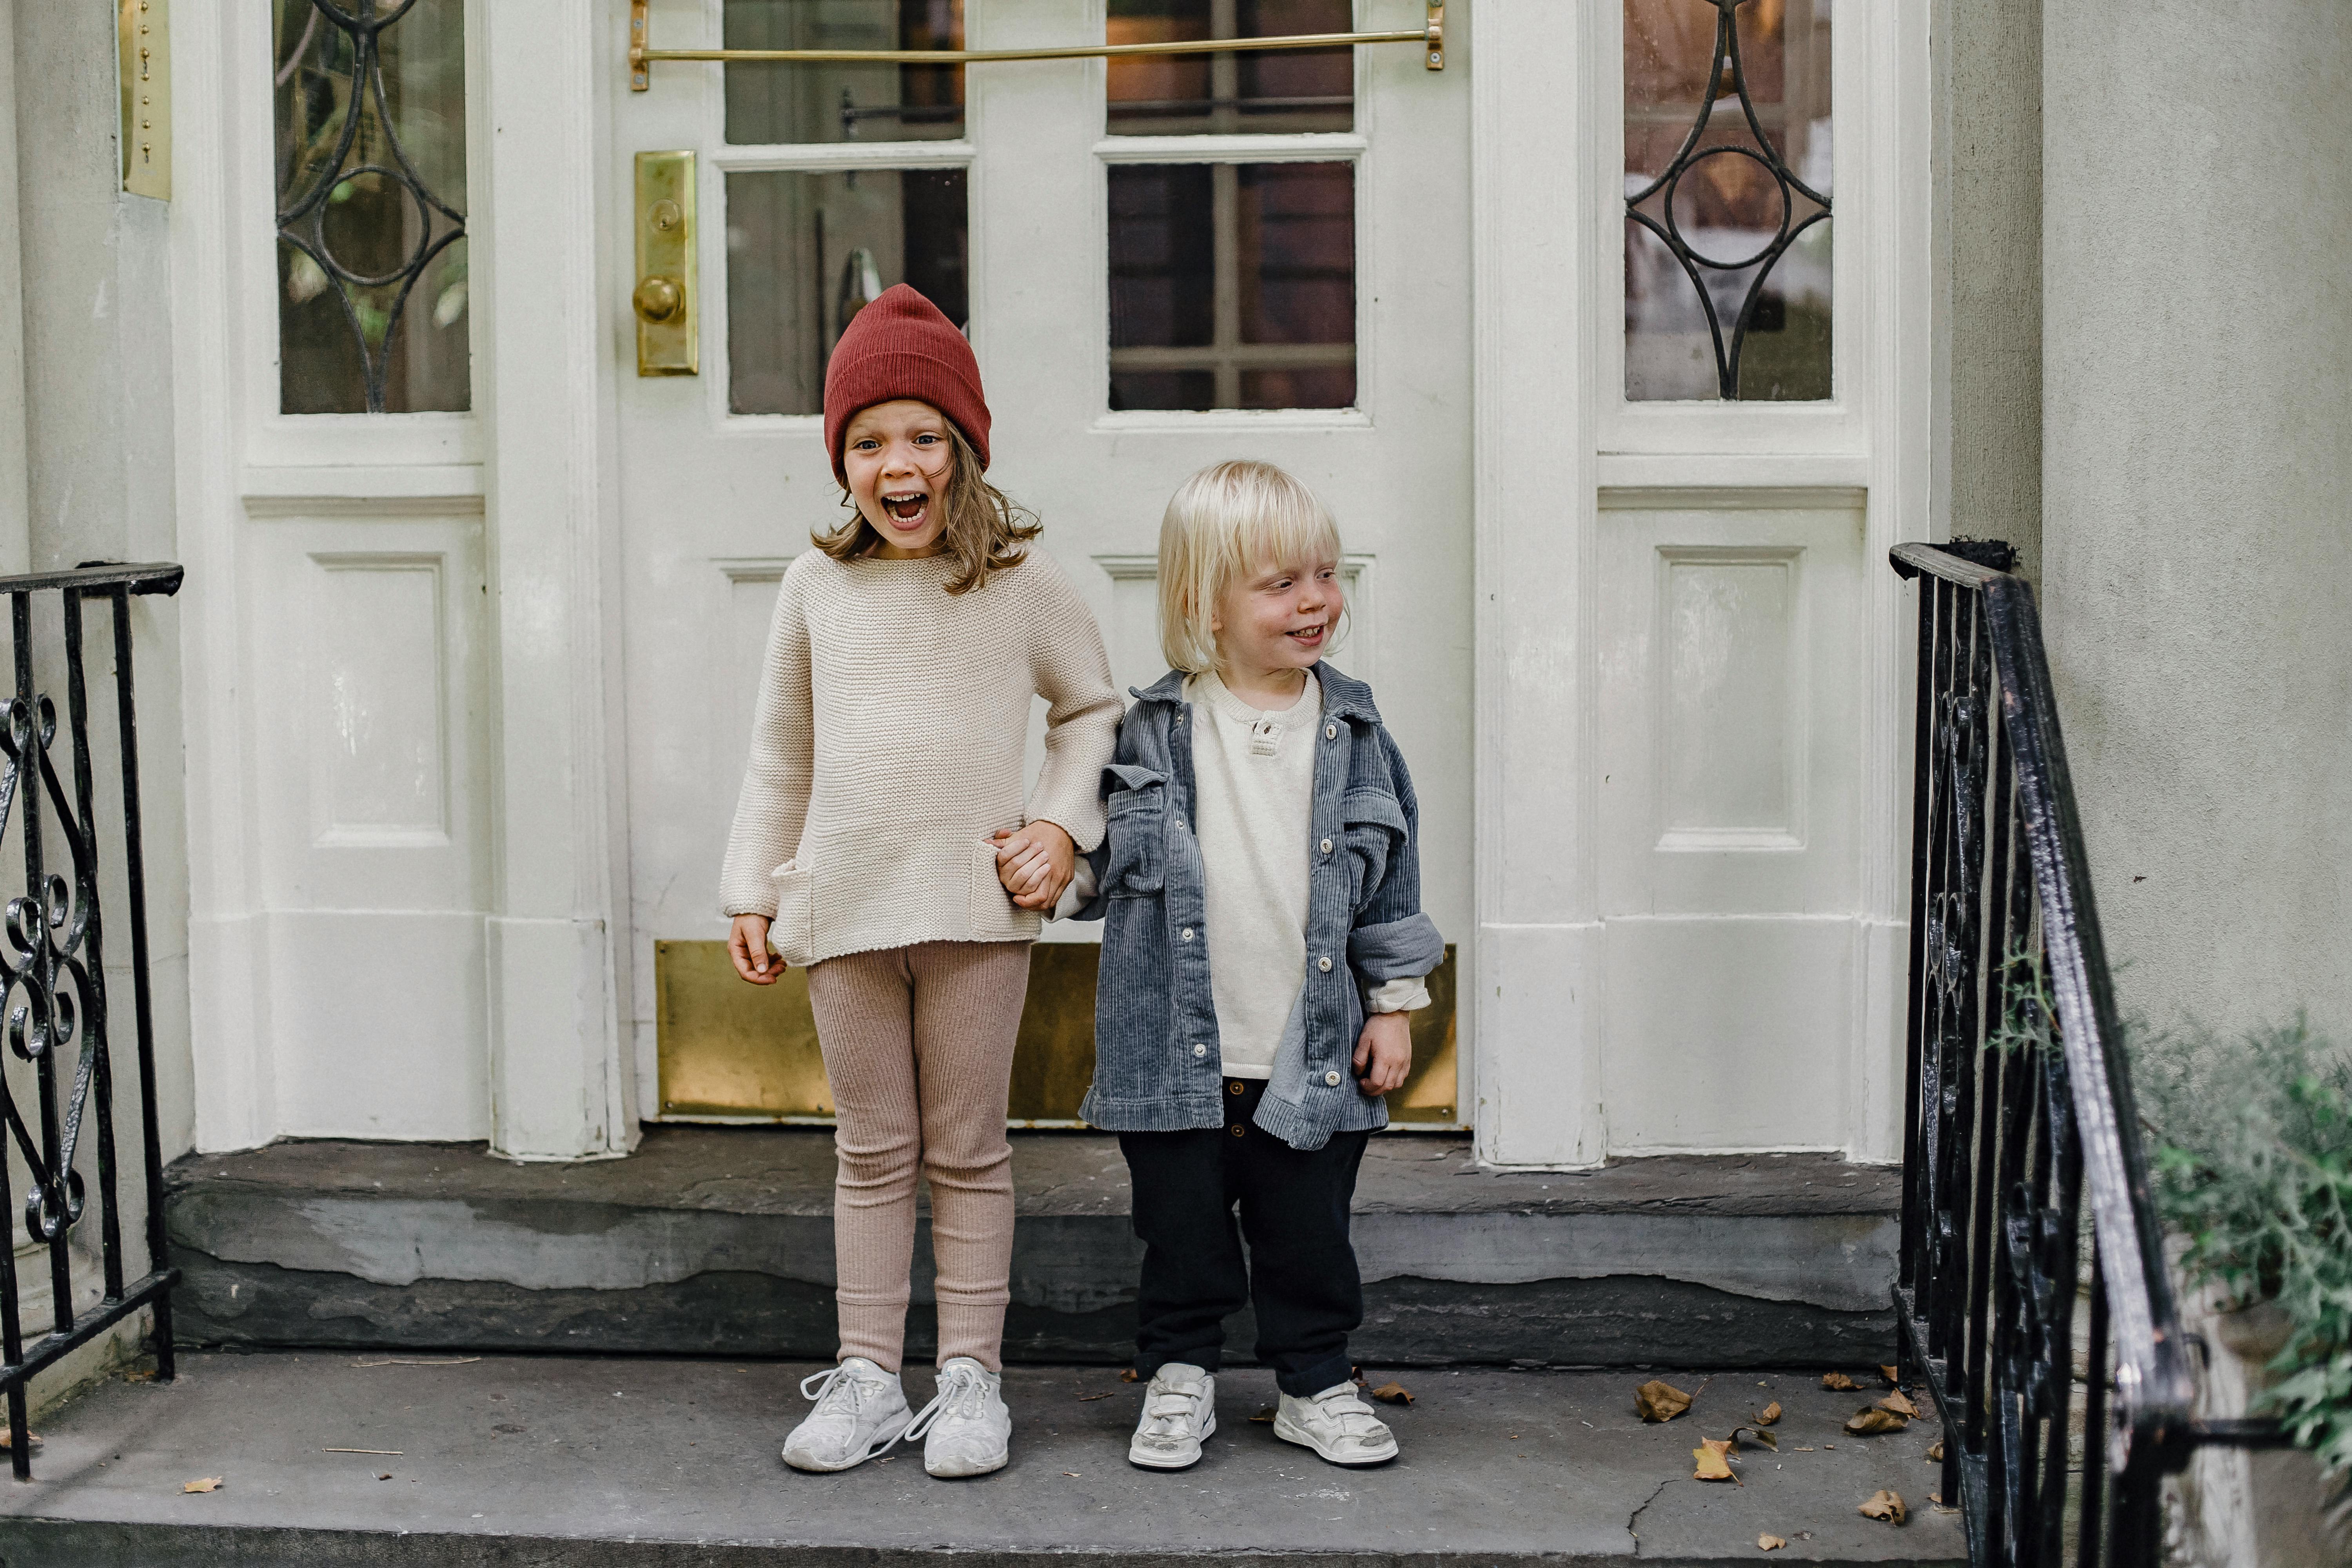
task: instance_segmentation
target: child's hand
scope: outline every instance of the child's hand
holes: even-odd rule
[[[733,917],[729,942],[730,953],[738,973],[745,980],[757,985],[774,984],[788,966],[781,957],[770,952],[768,939],[771,922],[766,917],[746,913]]]
[[[1017,907],[1050,912],[1058,902],[1075,870],[1075,842],[1060,826],[1042,819],[1015,831],[1000,830],[992,837],[997,848],[1000,880]]]
[[[1407,1013],[1376,1013],[1367,1019],[1352,1059],[1360,1089],[1369,1096],[1380,1096],[1404,1085],[1412,1062],[1412,1044]]]

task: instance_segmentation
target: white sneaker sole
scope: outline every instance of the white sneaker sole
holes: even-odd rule
[[[898,1443],[906,1426],[913,1418],[910,1411],[894,1426],[878,1430],[876,1437],[866,1450],[838,1462],[828,1462],[795,1457],[789,1447],[782,1451],[782,1458],[789,1467],[809,1473],[836,1473],[855,1468],[886,1452]]]
[[[1308,1432],[1278,1415],[1275,1424],[1275,1434],[1280,1439],[1312,1449],[1327,1462],[1347,1467],[1361,1467],[1383,1463],[1397,1457],[1399,1449],[1392,1434],[1382,1449],[1341,1454],[1334,1452]]]
[[[1129,1458],[1131,1464],[1138,1467],[1173,1471],[1189,1468],[1202,1458],[1202,1443],[1216,1431],[1215,1415],[1212,1411],[1207,1417],[1198,1441],[1192,1447],[1189,1457],[1171,1457],[1131,1442]]]
[[[927,1454],[924,1467],[928,1473],[936,1479],[967,1479],[993,1472],[1003,1468],[1009,1461],[1009,1444],[977,1462],[959,1458],[940,1467],[934,1467]]]

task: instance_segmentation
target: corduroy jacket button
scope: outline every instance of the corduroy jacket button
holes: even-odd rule
[[[1337,728],[1336,723],[1327,723],[1325,733],[1327,739],[1336,739],[1337,733]]]
[[[1342,1076],[1337,1069],[1329,1069],[1324,1074],[1324,1080],[1327,1086],[1337,1087],[1341,1081]]]
[[[1333,967],[1331,959],[1328,956],[1319,956],[1317,960],[1317,966],[1319,972],[1328,973]]]
[[[1328,856],[1333,852],[1335,847],[1333,839],[1327,837],[1320,841],[1319,847],[1321,853]]]
[[[1207,1047],[1204,1043],[1196,1043],[1192,1048],[1192,1053],[1196,1058],[1206,1057]]]
[[[1181,940],[1189,942],[1195,940],[1195,933],[1193,928],[1184,928],[1181,932]]]

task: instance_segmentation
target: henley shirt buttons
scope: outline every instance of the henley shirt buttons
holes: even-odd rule
[[[1192,928],[1184,928],[1181,933],[1181,940],[1189,942],[1195,940],[1195,933]]]
[[[1317,961],[1317,966],[1319,972],[1328,973],[1332,969],[1332,962],[1328,956],[1319,956]]]
[[[1334,847],[1334,840],[1327,837],[1320,841],[1319,847],[1321,853],[1328,856],[1333,852]]]
[[[1335,1069],[1328,1070],[1324,1076],[1324,1080],[1327,1086],[1336,1087],[1340,1083],[1342,1075]]]

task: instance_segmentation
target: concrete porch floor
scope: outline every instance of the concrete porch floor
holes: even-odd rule
[[[1401,1436],[1401,1459],[1371,1471],[1331,1468],[1248,1419],[1274,1398],[1270,1373],[1239,1370],[1220,1380],[1221,1428],[1193,1471],[1161,1475],[1130,1468],[1123,1453],[1140,1393],[1106,1366],[1016,1366],[1006,1378],[1016,1429],[1012,1466],[974,1482],[933,1481],[908,1450],[841,1476],[791,1472],[775,1452],[804,1405],[793,1384],[809,1364],[705,1360],[279,1352],[185,1353],[174,1384],[114,1380],[46,1421],[32,1485],[0,1481],[0,1563],[58,1568],[173,1568],[185,1564],[628,1568],[793,1562],[883,1568],[940,1560],[1006,1565],[1083,1557],[1104,1567],[1281,1557],[1286,1568],[1341,1563],[1562,1566],[1642,1558],[1676,1562],[1960,1563],[1966,1555],[1958,1517],[1932,1508],[1931,1427],[1856,1439],[1839,1424],[1870,1395],[1823,1392],[1814,1372],[1660,1373],[1698,1398],[1690,1415],[1647,1426],[1633,1412],[1633,1389],[1649,1373],[1428,1369],[1399,1373],[1418,1403],[1384,1411]],[[1778,1400],[1781,1453],[1746,1450],[1742,1486],[1693,1481],[1690,1450]],[[1914,1512],[1900,1529],[1862,1519],[1856,1506],[1882,1487],[1899,1492]],[[1768,1531],[1790,1542],[1767,1559],[1756,1538]],[[222,1477],[217,1492],[188,1495],[184,1482]],[[910,1370],[909,1396],[928,1397],[929,1373]]]

